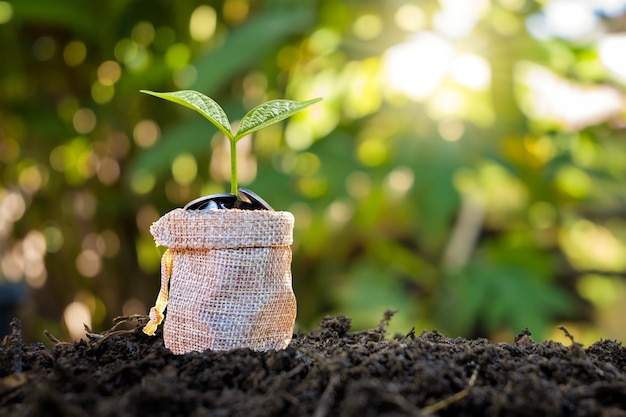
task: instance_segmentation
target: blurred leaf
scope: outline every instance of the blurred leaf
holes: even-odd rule
[[[383,264],[389,266],[389,270],[401,275],[409,277],[417,283],[430,288],[435,284],[434,280],[433,267],[424,261],[416,251],[410,249],[398,242],[388,239],[380,238],[367,243],[370,251],[367,255]]]
[[[318,155],[321,162],[321,171],[327,174],[335,179],[334,185],[337,187],[332,189],[335,194],[334,198],[345,193],[344,186],[344,181],[347,176],[356,169],[360,168],[360,164],[355,160],[354,153],[354,140],[351,132],[341,129],[337,129],[332,132],[323,140],[318,140],[311,146],[310,151]]]
[[[398,163],[411,166],[415,174],[415,184],[411,192],[410,197],[419,209],[419,215],[428,220],[420,223],[423,233],[424,242],[433,247],[437,247],[443,244],[447,236],[447,231],[460,202],[458,193],[453,184],[453,177],[455,172],[461,165],[461,160],[459,154],[460,148],[458,144],[445,142],[441,140],[417,140],[413,138],[407,138],[398,144]]]
[[[409,318],[415,315],[418,305],[399,277],[389,271],[387,265],[378,263],[368,259],[361,259],[351,265],[348,275],[342,281],[337,283],[333,295],[347,316],[352,318],[355,329],[364,329],[379,321],[384,310],[397,310],[398,314],[394,319],[390,328],[390,332],[399,331],[406,332],[406,328],[410,328],[411,322]]]
[[[557,315],[566,313],[574,307],[574,301],[566,292],[552,283],[550,277],[551,270],[547,262],[546,256],[538,251],[527,251],[522,248],[496,247],[494,255],[475,260],[462,272],[454,280],[453,294],[455,309],[451,319],[457,321],[454,325],[457,330],[470,329],[481,323],[491,332],[500,330],[505,327],[514,332],[527,327],[540,338],[545,334],[547,327]]]
[[[290,100],[271,100],[256,107],[249,111],[241,120],[239,128],[235,136],[236,141],[240,139],[244,136],[281,121],[311,105],[320,101],[323,98],[316,98],[305,102],[301,102]]]
[[[69,28],[77,33],[84,35],[95,37],[102,29],[100,22],[95,15],[89,8],[93,6],[91,3],[79,1],[60,1],[52,3],[46,0],[15,0],[11,2],[15,14],[15,18],[32,22],[38,22],[44,24],[52,24],[61,27]]]
[[[202,91],[209,95],[213,94],[228,83],[231,79],[252,67],[259,61],[275,53],[286,39],[296,34],[305,32],[313,24],[315,12],[313,8],[306,9],[294,7],[291,11],[268,11],[263,14],[256,15],[244,24],[232,30],[229,36],[221,46],[196,60],[194,64],[200,77],[189,87],[194,90]]]

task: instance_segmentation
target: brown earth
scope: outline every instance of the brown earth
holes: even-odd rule
[[[316,416],[505,416],[626,416],[626,348],[614,341],[600,341],[585,350],[573,341],[569,347],[553,342],[534,343],[527,329],[518,335],[514,344],[491,343],[487,340],[450,339],[435,331],[387,338],[385,329],[389,313],[378,328],[363,332],[350,333],[350,320],[343,316],[325,318],[317,329],[307,334],[296,334],[290,346],[282,351],[257,352],[241,349],[224,352],[197,352],[176,356],[164,347],[162,334],[148,338],[137,328],[127,331],[113,330],[73,344],[58,342],[52,350],[39,343],[22,346],[18,328],[0,345],[0,415],[15,417],[30,416]]]

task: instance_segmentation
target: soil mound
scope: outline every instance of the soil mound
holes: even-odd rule
[[[52,351],[39,343],[22,346],[18,335],[6,338],[0,347],[0,415],[16,417],[31,416],[259,416],[471,416],[626,416],[626,349],[619,342],[603,340],[586,349],[574,342],[569,346],[553,342],[535,343],[527,330],[520,333],[512,345],[484,340],[450,339],[435,331],[386,338],[385,325],[390,318],[388,313],[378,328],[350,334],[350,320],[342,315],[324,318],[317,329],[309,333],[295,335],[289,347],[281,351],[256,352],[246,349],[218,352],[209,351],[175,355],[164,347],[162,336],[148,337],[138,328],[127,331],[113,330],[73,344],[58,342]]]

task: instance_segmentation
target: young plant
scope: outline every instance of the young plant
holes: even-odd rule
[[[215,101],[199,92],[191,90],[186,90],[162,93],[144,90],[140,90],[141,92],[176,103],[196,111],[206,118],[226,136],[230,144],[231,168],[231,193],[237,196],[238,192],[237,158],[236,151],[236,144],[240,139],[249,134],[279,122],[322,99],[318,98],[303,102],[288,100],[271,100],[256,107],[249,111],[241,120],[237,131],[233,133],[229,120],[223,109]]]

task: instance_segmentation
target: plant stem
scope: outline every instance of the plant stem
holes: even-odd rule
[[[231,193],[238,197],[238,188],[237,165],[237,159],[236,140],[229,138],[230,145],[231,163]]]

